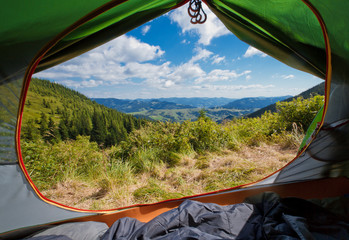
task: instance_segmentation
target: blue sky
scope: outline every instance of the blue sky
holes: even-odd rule
[[[190,25],[190,18],[187,13],[187,5],[152,21],[100,47],[55,67],[39,73],[33,76],[57,82],[91,97],[114,98],[126,99],[172,97],[221,97],[238,98],[249,97],[295,95],[321,82],[318,78],[291,68],[281,63],[243,42],[229,32],[213,13],[205,8],[208,18],[204,25]]]

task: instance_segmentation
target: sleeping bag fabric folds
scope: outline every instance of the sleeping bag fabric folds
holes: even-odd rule
[[[281,199],[275,193],[264,194],[248,199],[244,203],[225,206],[209,203],[204,203],[188,200],[184,202],[177,208],[160,215],[147,223],[142,223],[135,219],[129,218],[123,218],[115,222],[102,238],[104,240],[148,239],[159,240],[198,239],[202,240],[205,239],[236,239],[245,240],[268,239],[280,239],[295,240],[302,239],[306,240],[337,239],[349,239],[349,219],[343,216],[339,216],[317,205],[305,200],[297,198],[287,198]]]

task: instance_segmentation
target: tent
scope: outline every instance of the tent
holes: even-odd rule
[[[125,33],[134,28],[188,2],[187,0],[100,0],[20,1],[1,1],[0,28],[0,177],[0,238],[18,237],[50,223],[93,220],[106,222],[110,224],[117,219],[125,216],[134,217],[142,221],[147,221],[165,211],[178,206],[184,199],[175,199],[153,204],[134,206],[106,211],[91,211],[72,208],[52,201],[43,197],[31,180],[24,166],[20,146],[20,133],[23,107],[32,74],[54,66],[81,54]],[[344,194],[349,187],[349,156],[347,152],[349,144],[349,80],[349,30],[347,26],[349,1],[310,0],[207,0],[203,2],[214,12],[227,28],[242,40],[286,64],[297,69],[308,72],[326,81],[326,93],[324,106],[309,129],[302,149],[293,161],[285,167],[256,183],[197,196],[186,197],[197,201],[224,204],[238,203],[247,196],[257,193],[271,190],[283,196],[297,196],[305,198],[338,196]]]

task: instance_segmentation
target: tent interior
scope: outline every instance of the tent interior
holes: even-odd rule
[[[324,106],[310,127],[307,141],[293,161],[278,171],[256,183],[220,191],[150,204],[133,206],[102,211],[92,211],[71,208],[45,198],[35,186],[25,168],[21,154],[20,137],[22,114],[31,76],[35,73],[49,68],[80,55],[178,7],[188,4],[189,0],[116,0],[112,1],[102,0],[79,1],[75,0],[47,1],[6,1],[2,3],[0,27],[0,146],[0,238],[9,239],[18,239],[48,226],[71,222],[81,222],[94,221],[107,223],[110,227],[116,220],[126,217],[135,218],[142,222],[147,222],[165,212],[176,208],[186,200],[194,200],[203,203],[213,203],[221,205],[228,205],[240,203],[248,197],[270,191],[277,193],[281,198],[298,197],[303,199],[340,197],[348,194],[349,184],[349,156],[347,152],[349,145],[349,93],[349,71],[349,31],[347,26],[349,2],[345,1],[313,0],[289,0],[285,1],[273,0],[205,0],[203,4],[207,5],[231,32],[243,41],[292,67],[312,74],[325,80],[325,101]]]

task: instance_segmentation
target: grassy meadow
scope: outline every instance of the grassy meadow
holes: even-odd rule
[[[200,111],[200,117],[195,121],[185,121],[181,123],[171,122],[156,122],[146,121],[137,128],[133,128],[125,137],[116,144],[109,146],[102,145],[92,140],[90,136],[77,135],[74,139],[48,141],[43,138],[25,139],[21,144],[24,159],[27,169],[36,185],[47,197],[59,202],[80,208],[99,209],[113,208],[140,203],[148,203],[232,187],[260,179],[283,166],[295,156],[298,147],[304,136],[304,132],[324,102],[322,96],[317,96],[307,99],[297,98],[290,102],[282,103],[277,103],[277,113],[266,112],[261,117],[251,118],[239,118],[219,124],[207,117],[205,111]]]

